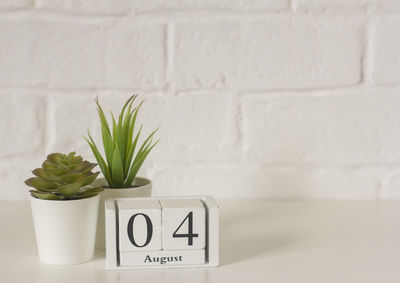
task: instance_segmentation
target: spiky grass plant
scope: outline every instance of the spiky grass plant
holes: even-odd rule
[[[75,151],[68,154],[54,153],[48,155],[41,168],[37,168],[32,171],[36,177],[25,180],[25,184],[36,189],[29,191],[33,197],[46,200],[70,200],[87,198],[94,196],[103,191],[103,188],[92,187],[88,187],[96,178],[100,172],[90,172],[97,164],[84,161],[81,156],[75,156]]]
[[[125,188],[132,187],[132,183],[144,161],[150,152],[159,141],[153,142],[153,137],[158,128],[150,134],[142,144],[137,152],[135,153],[139,137],[142,129],[142,124],[136,134],[134,134],[136,120],[139,110],[143,103],[143,100],[135,108],[133,104],[138,95],[133,95],[127,100],[122,109],[117,122],[111,111],[112,123],[112,128],[111,130],[103,110],[97,98],[95,100],[97,105],[97,109],[101,124],[102,138],[105,156],[103,157],[88,130],[88,138],[85,138],[91,148],[105,178],[111,188]]]

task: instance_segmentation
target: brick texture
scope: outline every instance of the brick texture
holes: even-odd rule
[[[119,0],[115,1],[103,0],[66,0],[61,1],[47,0],[37,0],[37,5],[40,9],[56,11],[63,11],[85,13],[118,14],[129,14],[158,13],[180,11],[192,11],[208,9],[214,11],[260,11],[283,11],[289,9],[290,5],[289,0],[225,0],[221,1],[205,0],[176,0],[172,1],[160,0]]]
[[[400,55],[398,51],[400,47],[400,19],[388,19],[386,20],[378,20],[373,30],[373,34],[375,43],[372,48],[372,58],[373,70],[372,68],[373,79],[376,84],[391,84],[400,83]]]
[[[367,164],[394,163],[400,161],[400,153],[397,142],[400,138],[400,129],[396,125],[400,115],[398,108],[400,98],[396,92],[381,93],[377,92],[353,92],[347,91],[340,95],[325,97],[323,93],[319,96],[303,97],[291,94],[270,98],[266,96],[247,97],[243,100],[244,142],[245,149],[248,155],[253,158],[260,158],[265,162],[301,163],[324,164],[328,163],[337,164]],[[266,121],[261,124],[257,121]]]
[[[376,8],[380,1],[362,0],[293,0],[293,4],[298,11],[311,11],[316,12],[314,11],[331,12],[342,12],[361,13],[366,13],[369,9]]]
[[[144,101],[138,120],[143,126],[142,140],[153,130],[160,127],[156,136],[160,141],[138,174],[152,178],[154,195],[213,195],[220,198],[315,199],[400,199],[399,105],[400,65],[400,3],[395,0],[249,0],[177,0],[173,1],[155,0],[64,0],[0,0],[0,128],[3,134],[0,144],[0,200],[27,199],[29,189],[22,183],[49,153],[75,151],[93,162],[94,157],[84,139],[89,129],[100,148],[102,147],[99,123],[94,98],[98,97],[106,112],[110,110],[117,114],[128,97],[137,92]]]
[[[178,24],[176,28],[175,47],[176,86],[181,89],[204,88],[236,88],[245,90],[307,88],[327,87],[357,84],[360,80],[360,59],[361,55],[360,40],[360,32],[356,24],[345,21],[327,21],[289,20],[274,20],[245,22],[233,21]]]
[[[8,10],[16,9],[29,8],[33,6],[33,0],[3,0],[1,1],[0,2],[0,9],[10,9]]]
[[[71,22],[58,22],[29,20],[27,21],[0,21],[0,35],[2,39],[0,43],[0,83],[7,85],[46,85],[52,88],[92,88],[120,88],[139,87],[143,89],[160,87],[164,85],[164,70],[165,66],[163,41],[164,37],[164,31],[162,26],[157,24],[124,26],[101,24],[90,24]]]
[[[34,93],[27,94],[23,92],[13,91],[0,91],[0,100],[1,98],[0,111],[2,118],[0,121],[0,129],[1,127],[3,137],[0,143],[0,157],[9,157],[18,155],[21,156],[41,150],[44,143],[46,106],[45,99],[41,95]]]
[[[158,165],[148,173],[155,182],[154,195],[187,195],[188,187],[194,195],[210,194],[222,198],[238,198],[298,199],[375,199],[378,186],[377,180],[381,172],[370,170],[355,170],[290,167],[282,167],[276,166],[270,167],[230,164],[176,165]],[[222,188],[230,188],[228,195]]]

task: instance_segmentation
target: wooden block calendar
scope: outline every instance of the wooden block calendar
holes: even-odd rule
[[[179,267],[209,267],[218,266],[219,256],[219,232],[218,207],[213,197],[206,196],[204,197],[165,197],[143,198],[124,198],[107,200],[105,204],[106,218],[106,269],[158,268]]]

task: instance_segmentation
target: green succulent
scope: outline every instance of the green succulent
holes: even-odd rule
[[[97,98],[95,101],[97,105],[98,114],[100,118],[102,133],[102,138],[105,155],[105,157],[102,156],[88,130],[88,138],[90,139],[85,138],[91,148],[105,178],[111,188],[126,188],[131,187],[134,179],[143,163],[150,152],[159,141],[153,142],[153,137],[158,128],[150,134],[140,147],[136,153],[135,152],[138,141],[142,129],[142,125],[135,135],[135,124],[138,113],[143,101],[136,107],[132,106],[137,96],[133,94],[124,105],[121,111],[117,122],[111,111],[112,123],[112,130],[110,127],[105,116],[104,112]]]
[[[97,164],[84,161],[81,156],[75,156],[75,151],[68,154],[54,153],[48,155],[46,160],[42,163],[42,168],[37,168],[32,171],[35,177],[26,180],[25,184],[36,189],[37,190],[29,190],[32,196],[40,199],[51,200],[68,200],[88,198],[94,196],[104,190],[102,188],[94,187],[88,187],[97,177],[100,172],[92,173],[91,171]]]

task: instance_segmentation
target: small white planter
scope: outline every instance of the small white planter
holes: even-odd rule
[[[104,204],[106,200],[114,198],[121,198],[144,197],[151,197],[152,191],[152,184],[150,179],[139,177],[135,177],[132,188],[125,188],[119,189],[113,188],[109,188],[108,184],[104,178],[97,178],[92,184],[92,186],[103,187],[104,191],[100,195],[100,203],[98,220],[96,238],[96,248],[100,249],[105,250],[105,209]]]
[[[30,198],[36,237],[40,261],[50,264],[64,265],[75,264],[86,262],[92,259],[94,254],[95,239],[99,202],[100,197],[99,195],[89,198],[74,200],[43,200],[32,197]]]

